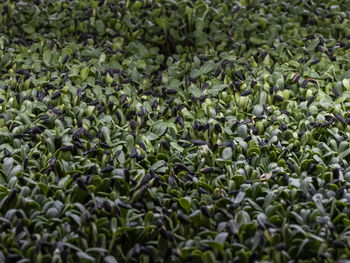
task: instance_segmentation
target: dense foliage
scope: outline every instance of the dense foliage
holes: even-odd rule
[[[350,1],[214,0],[148,0],[130,1],[29,0],[0,2],[0,262],[243,262],[266,261],[285,262],[330,262],[350,258],[350,146]]]

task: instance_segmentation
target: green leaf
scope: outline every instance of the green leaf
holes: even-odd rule
[[[201,68],[200,71],[201,69],[202,74],[208,74],[210,72],[214,71],[216,69],[217,65],[211,60],[210,60],[204,64]]]
[[[153,141],[159,138],[159,136],[151,132],[147,132],[145,135],[145,136],[148,140]]]
[[[9,176],[12,177],[16,176],[22,169],[22,166],[20,165],[15,165],[17,166],[13,167],[11,171]]]
[[[181,198],[178,200],[181,207],[184,208],[187,213],[190,211],[191,205],[191,201],[190,197],[183,197],[185,198]]]
[[[180,145],[175,142],[170,142],[170,144],[171,148],[175,149],[179,152],[182,153],[184,150],[184,148],[180,146]]]
[[[196,68],[192,70],[190,74],[191,78],[195,79],[202,75],[202,73],[198,68],[197,70]]]
[[[322,198],[321,194],[317,194],[313,196],[313,199],[315,203],[317,208],[319,211],[321,216],[325,216],[326,214],[326,212],[322,203]]]
[[[191,85],[188,89],[189,92],[193,95],[198,98],[202,96],[203,93],[202,92],[199,88],[194,85]]]
[[[205,22],[203,18],[196,18],[195,22],[195,26],[197,31],[202,32],[203,29],[205,25]]]
[[[224,148],[224,149],[222,153],[222,158],[225,160],[232,160],[233,152],[232,153],[232,149],[231,147],[228,147]]]
[[[156,170],[161,167],[165,164],[165,161],[164,160],[160,160],[158,161],[151,166],[150,168]]]
[[[214,253],[212,251],[208,250],[204,252],[201,257],[202,262],[207,263],[216,263],[216,259]]]
[[[35,28],[30,24],[24,24],[23,23],[22,28],[27,34],[31,34],[35,33]]]
[[[237,132],[240,138],[245,139],[248,137],[248,130],[246,125],[240,125],[237,130]]]
[[[347,78],[342,80],[343,86],[344,86],[346,90],[350,91],[350,79]]]
[[[245,192],[239,192],[235,198],[234,203],[239,204],[242,202],[246,194]]]
[[[304,249],[304,248],[310,240],[308,238],[304,238],[306,239],[303,239],[296,254],[296,256],[299,256],[300,254]]]
[[[338,158],[341,160],[346,158],[350,153],[350,148],[348,148],[348,149],[342,152],[338,155]]]
[[[350,79],[350,70],[349,70],[345,72],[344,73],[342,77],[344,79]]]
[[[11,173],[12,168],[14,163],[14,159],[11,157],[6,157],[5,159],[4,157],[3,164],[3,168],[6,176],[9,178]]]
[[[49,186],[48,185],[41,182],[38,182],[38,185],[42,192],[46,195],[49,190]]]
[[[223,244],[225,242],[228,235],[228,234],[227,232],[224,232],[220,233],[216,236],[215,241],[216,242],[221,243],[219,244]]]
[[[109,130],[108,126],[103,126],[102,129],[102,133],[106,143],[109,145],[112,143],[110,137],[110,128]]]
[[[168,19],[164,17],[160,18],[158,18],[157,17],[156,22],[158,25],[159,26],[165,31],[167,30],[168,26]]]
[[[105,26],[102,20],[98,19],[97,21],[96,19],[95,26],[97,31],[99,35],[103,35],[105,31]]]
[[[160,122],[155,125],[154,126],[152,130],[152,132],[158,136],[161,136],[166,132],[167,128],[167,124],[164,122]],[[147,138],[151,140],[151,139],[146,136]]]
[[[96,259],[88,254],[82,251],[79,251],[76,253],[79,258],[80,259],[88,261],[94,261],[94,263]]]
[[[93,248],[88,248],[86,251],[86,253],[107,253],[107,249],[99,247],[91,247]],[[108,221],[107,218],[106,221]]]
[[[107,263],[118,263],[118,262],[115,258],[114,256],[108,256],[104,257],[104,262]]]
[[[316,39],[312,40],[306,49],[307,51],[312,52],[315,50],[317,46],[320,42],[319,38],[314,38]]]
[[[51,66],[51,51],[47,50],[45,50],[43,54],[43,60],[44,64],[48,67]]]

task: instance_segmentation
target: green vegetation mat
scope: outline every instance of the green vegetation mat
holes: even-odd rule
[[[29,0],[0,2],[0,262],[206,262],[343,262],[350,257],[350,1],[216,0],[150,0],[128,1]]]

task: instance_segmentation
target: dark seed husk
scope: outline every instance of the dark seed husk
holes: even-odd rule
[[[177,94],[177,91],[174,89],[167,89],[166,88],[165,93],[169,95],[173,95]]]
[[[145,174],[142,179],[140,184],[143,185],[147,184],[151,179],[152,178],[150,174]]]
[[[135,131],[138,125],[138,122],[134,120],[131,120],[130,123],[130,128],[134,131]]]
[[[172,175],[171,174],[168,178],[168,182],[171,187],[174,188],[175,186],[176,178]]]
[[[147,151],[146,145],[141,141],[138,142],[140,143],[138,143],[141,148],[145,151]]]
[[[347,248],[347,247],[346,243],[340,240],[333,240],[332,243],[333,246],[337,248],[343,248],[341,249]]]
[[[202,187],[197,188],[201,191],[199,192],[202,192],[204,194],[209,194],[209,192],[204,188]]]
[[[12,137],[17,138],[23,138],[29,135],[25,133],[16,133],[12,135],[14,136]]]
[[[215,75],[214,73],[214,77],[218,77],[220,75],[221,71],[221,67],[218,67],[216,70]]]
[[[312,174],[315,170],[316,169],[316,165],[314,162],[310,164],[308,170],[308,174]]]
[[[141,252],[141,247],[139,243],[137,243],[134,245],[133,252],[135,255],[139,255]]]
[[[121,106],[125,101],[126,101],[127,97],[125,94],[121,94],[123,95],[120,95],[120,99],[119,102]]]
[[[64,146],[59,149],[62,151],[73,151],[74,150],[74,146],[70,145],[66,145],[68,146]]]
[[[257,84],[257,80],[256,82],[255,80],[251,82],[250,87],[253,88],[255,88],[253,87]]]
[[[319,183],[316,177],[314,176],[312,176],[312,182],[316,190],[318,190],[320,186],[319,187]]]
[[[181,171],[181,170],[189,172],[191,171],[186,167],[188,166],[185,166],[185,165],[181,163],[177,163],[175,167],[175,169]]]
[[[217,122],[214,126],[215,130],[219,133],[223,132],[222,131],[222,128],[221,127]]]
[[[139,154],[138,153],[136,149],[136,147],[133,146],[131,149],[130,158],[137,158],[135,157]]]
[[[26,170],[28,165],[29,158],[27,156],[24,158],[23,165],[24,170]]]
[[[311,66],[319,63],[320,61],[321,60],[317,58],[317,59],[312,60],[309,65]]]
[[[108,166],[102,169],[101,172],[104,173],[108,173],[114,170],[114,167],[110,165],[111,166]]]
[[[18,189],[12,189],[8,197],[8,201],[11,202],[16,196],[18,191],[16,190]]]
[[[285,243],[283,242],[279,243],[275,245],[276,250],[281,251],[285,249],[287,247]]]
[[[342,186],[336,191],[335,196],[338,200],[339,199],[341,198],[346,188],[346,186]]]
[[[240,94],[242,95],[240,96],[250,96],[248,95],[252,94],[252,90],[250,89],[246,90]]]
[[[163,140],[161,142],[162,148],[163,146],[166,150],[170,150],[170,146],[168,142],[169,141]]]
[[[334,113],[334,115],[340,122],[345,124],[345,121],[343,117],[336,113]]]
[[[202,140],[193,140],[193,144],[196,146],[201,146],[209,144],[208,143]]]
[[[264,51],[262,55],[261,54],[261,59],[264,60],[268,54],[267,51]]]
[[[4,156],[7,157],[11,157],[12,153],[11,155],[11,152],[6,148],[3,149],[4,153]]]
[[[95,106],[99,104],[99,100],[97,98],[96,100],[93,100],[87,104],[90,106]]]
[[[211,215],[207,207],[208,206],[202,205],[200,208],[201,211],[204,216],[210,218],[211,216]]]
[[[274,97],[277,101],[282,102],[284,100],[282,96],[276,94],[275,96],[274,94]]]
[[[202,89],[203,90],[207,89],[208,87],[209,89],[209,83],[204,83]]]
[[[301,83],[301,87],[304,88],[306,87],[309,81],[306,79]]]
[[[63,65],[68,61],[70,57],[68,56],[70,55],[67,55],[63,58],[62,63]]]
[[[212,173],[216,170],[212,167],[206,167],[208,168],[204,168],[200,171],[204,174],[207,174]]]
[[[297,73],[293,76],[292,80],[293,85],[295,83],[299,80],[300,76],[300,73]]]
[[[240,80],[242,81],[246,79],[245,78],[244,75],[239,72],[235,72],[236,77]]]
[[[28,70],[22,69],[17,69],[15,72],[18,74],[28,76],[30,76],[30,72]]]
[[[312,95],[312,97],[311,95],[307,103],[307,107],[309,107],[311,105],[315,98],[316,97]]]
[[[280,123],[280,126],[281,130],[286,131],[288,127],[286,124],[282,123]]]
[[[52,100],[59,98],[61,95],[61,93],[62,92],[58,91],[56,92],[52,95],[51,99],[54,99]]]
[[[116,115],[120,123],[122,120],[122,118],[120,113],[117,109],[116,114]]]
[[[84,179],[78,178],[76,181],[78,185],[82,190],[87,191],[87,188],[85,182],[82,180]]]
[[[157,85],[159,86],[161,84],[162,80],[162,71],[158,71],[157,80]]]
[[[186,224],[190,224],[190,221],[186,215],[180,210],[177,211],[177,216],[180,221]]]
[[[100,142],[99,145],[101,148],[109,149],[112,148],[111,146],[103,142]]]
[[[334,179],[338,179],[339,177],[339,172],[340,172],[339,168],[334,168],[332,172],[333,173],[333,177]]]
[[[178,116],[177,119],[177,120],[180,125],[180,126],[184,127],[184,122],[182,116]]]

